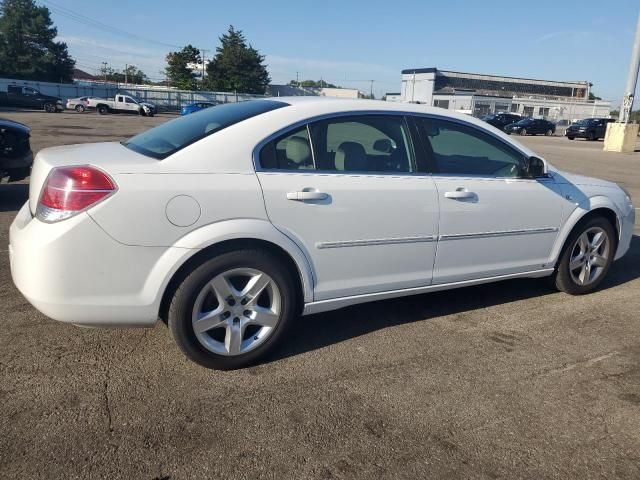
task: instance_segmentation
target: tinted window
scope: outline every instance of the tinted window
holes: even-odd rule
[[[185,147],[205,137],[244,120],[289,105],[283,102],[268,100],[255,100],[251,101],[225,104],[212,109],[204,109],[190,115],[180,117],[135,136],[122,144],[127,147],[142,154],[161,159],[165,158]]]
[[[523,156],[502,142],[474,128],[448,121],[420,118],[416,120],[426,141],[427,153],[431,155],[436,173],[463,175],[477,175],[495,177],[517,177],[520,173],[520,164]]]
[[[260,153],[260,164],[263,169],[304,170],[314,169],[313,155],[306,125],[277,139],[270,142],[264,146]]]
[[[321,170],[336,171],[384,172],[414,172],[412,148],[409,134],[403,118],[399,116],[381,115],[363,115],[365,116],[341,117],[313,123],[310,127],[312,137],[317,168]]]

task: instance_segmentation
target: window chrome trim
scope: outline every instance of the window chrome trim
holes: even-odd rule
[[[407,237],[389,238],[373,239],[357,240],[322,242],[317,243],[316,246],[319,249],[339,248],[346,247],[366,246],[385,245],[399,244],[418,243],[425,243],[437,241],[437,236],[419,236],[415,237]]]
[[[462,239],[485,238],[520,235],[525,235],[545,233],[551,233],[558,232],[560,228],[554,227],[548,227],[544,228],[524,229],[518,230],[498,231],[488,232],[457,234],[440,235],[438,240],[457,240]]]
[[[474,129],[491,136],[505,145],[523,155],[523,158],[528,158],[528,154],[522,150],[516,145],[509,142],[489,130],[460,119],[434,113],[427,113],[398,110],[365,110],[357,111],[346,111],[322,114],[307,118],[290,124],[276,131],[257,143],[252,152],[252,158],[255,172],[299,173],[299,170],[273,169],[263,169],[260,164],[259,154],[262,149],[266,144],[278,137],[306,125],[309,132],[309,124],[319,121],[335,118],[351,116],[372,115],[401,116],[405,122],[408,117],[419,117],[452,122]],[[389,173],[393,175],[430,175],[434,173],[429,171],[423,172],[418,171],[414,172],[366,172],[349,172],[365,175],[388,175]],[[344,171],[332,171],[314,170],[307,173],[333,173],[344,174]],[[499,179],[510,178],[516,179],[519,177],[489,177],[485,176],[480,178],[495,178]],[[414,133],[409,131],[410,136],[413,137]]]

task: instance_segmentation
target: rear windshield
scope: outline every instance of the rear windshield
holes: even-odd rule
[[[175,119],[133,137],[122,144],[128,148],[144,155],[159,159],[163,159],[201,139],[234,124],[250,118],[289,105],[283,102],[268,100],[252,100],[221,105]]]

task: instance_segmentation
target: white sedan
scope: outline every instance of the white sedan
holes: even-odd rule
[[[179,118],[119,143],[88,144],[45,149],[37,155],[31,179],[30,196],[10,228],[10,254],[13,280],[24,296],[39,310],[55,320],[90,326],[153,326],[159,318],[167,322],[181,350],[193,361],[208,367],[228,369],[249,365],[275,346],[295,318],[359,303],[515,278],[553,276],[557,288],[571,294],[591,293],[603,281],[613,261],[628,252],[636,215],[629,194],[614,183],[558,171],[523,145],[479,120],[424,106],[360,100],[296,98],[258,100],[224,105]]]

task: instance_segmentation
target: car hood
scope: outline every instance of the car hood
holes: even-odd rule
[[[0,128],[5,129],[10,129],[18,131],[25,134],[29,134],[31,129],[27,126],[21,123],[10,120],[4,119],[0,119]]]
[[[572,184],[578,186],[590,186],[610,188],[620,188],[616,183],[601,179],[567,172],[556,169],[552,167],[548,167],[550,172],[558,183],[563,183]]]
[[[157,107],[153,104],[148,102],[139,102],[140,105],[146,106],[150,108],[154,109]]]

